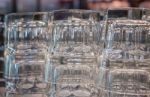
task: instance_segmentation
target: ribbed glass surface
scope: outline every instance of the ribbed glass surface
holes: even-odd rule
[[[121,15],[112,19],[112,17],[108,17],[108,20],[105,43],[105,49],[102,55],[101,65],[99,71],[99,80],[100,84],[99,85],[100,89],[100,93],[102,97],[146,97],[150,96],[150,63],[149,65],[150,59],[150,44],[149,46],[150,40],[150,24],[146,19],[142,21],[144,14],[138,15],[141,12],[145,12],[138,9],[127,9],[122,12],[126,11],[126,15]],[[121,14],[122,10],[119,10]]]
[[[24,14],[12,14],[8,15],[6,19],[6,23],[5,42],[5,74],[7,95],[6,96],[12,95],[14,97],[19,97],[19,94],[21,97],[32,96],[39,94],[40,95],[41,93],[41,96],[37,97],[41,97],[47,87],[46,83],[44,83],[43,78],[44,67],[48,45],[48,39],[47,20],[47,14],[45,13],[34,13],[26,14],[28,13]]]
[[[98,65],[97,61],[100,55],[101,55],[101,51],[103,47],[103,43],[102,36],[103,38],[102,29],[102,24],[100,27],[100,22],[102,22],[102,20],[98,20],[99,16],[101,15],[100,12],[96,12],[79,10],[67,10],[65,11],[58,11],[54,12],[53,16],[52,25],[52,47],[50,48],[49,59],[48,58],[49,65],[47,65],[47,74],[50,76],[47,79],[51,87],[50,94],[51,96],[56,97],[98,97],[97,82],[96,82],[98,70]],[[63,18],[58,18],[60,12]]]

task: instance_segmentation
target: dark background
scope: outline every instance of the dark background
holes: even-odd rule
[[[48,11],[58,9],[105,9],[111,7],[111,8],[122,7],[146,7],[146,8],[150,7],[150,0],[0,0],[0,13],[4,13],[19,12],[26,12],[43,11]]]

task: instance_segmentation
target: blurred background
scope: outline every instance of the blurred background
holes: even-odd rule
[[[0,0],[0,13],[4,13],[19,12],[26,12],[43,11],[48,11],[56,9],[98,9],[96,10],[101,9],[111,8],[126,7],[134,7],[149,8],[150,6],[150,0]]]

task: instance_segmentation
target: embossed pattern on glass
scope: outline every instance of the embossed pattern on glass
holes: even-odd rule
[[[102,55],[102,59],[100,68],[99,77],[99,84],[101,97],[146,97],[150,96],[150,67],[149,63],[150,57],[150,44],[149,46],[150,40],[150,23],[147,21],[143,20],[139,18],[135,19],[135,15],[133,10],[132,12],[130,8],[130,12],[129,17],[123,19],[119,19],[113,20],[108,22],[107,34],[106,39],[105,49]],[[131,17],[132,15],[131,14],[133,14],[133,18]]]
[[[5,96],[11,97],[10,94],[14,97],[19,97],[19,95],[22,97],[30,96],[32,97],[39,94],[40,96],[37,97],[43,97],[42,95],[45,91],[48,86],[44,83],[43,78],[44,67],[46,56],[48,44],[47,42],[49,38],[48,39],[47,22],[47,13],[32,13],[26,14],[28,13],[24,14],[11,14],[6,16],[6,20],[5,43],[5,74],[7,95]]]
[[[98,71],[98,66],[97,61],[103,47],[102,38],[102,28],[100,28],[99,23],[100,20],[98,20],[100,13],[96,12],[79,10],[62,10],[58,11],[54,11],[54,13],[52,23],[53,28],[52,31],[53,36],[52,37],[52,46],[50,50],[50,56],[48,61],[49,63],[47,66],[48,71],[47,74],[49,77],[45,79],[48,81],[51,86],[51,87],[50,94],[49,92],[50,97],[98,97],[98,92],[96,84],[97,84],[96,80]]]

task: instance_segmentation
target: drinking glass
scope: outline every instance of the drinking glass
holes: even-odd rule
[[[150,13],[143,10],[144,9],[132,8],[126,8],[122,9],[109,9],[108,12],[107,24],[106,33],[105,45],[105,49],[103,52],[101,61],[99,69],[99,84],[98,86],[100,90],[100,93],[101,97],[149,97],[150,95],[150,23],[146,18],[146,16]]]
[[[43,77],[44,67],[47,51],[49,36],[49,32],[47,28],[48,24],[48,13],[44,12],[36,12],[34,13],[14,13],[6,15],[5,22],[5,74],[4,74],[6,81],[6,91],[7,89],[6,97],[34,97],[38,96],[39,97],[43,97],[48,86],[43,80]]]
[[[97,11],[81,10],[58,10],[53,12],[50,16],[49,15],[50,19],[49,27],[52,27],[51,32],[52,36],[51,39],[51,43],[49,51],[49,56],[47,60],[47,63],[45,67],[45,78],[46,82],[50,84],[50,86],[49,97],[98,97],[98,93],[97,89],[96,82],[98,67],[97,60],[101,54],[101,51],[103,47],[103,41],[102,37],[104,36],[102,32],[103,27],[102,22],[104,17],[105,11],[95,12]]]

